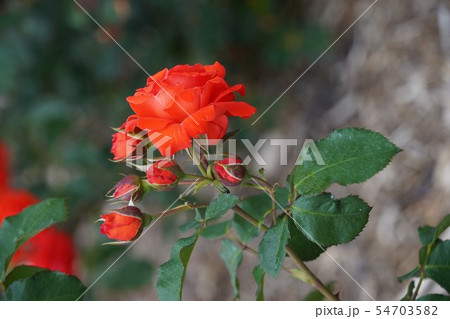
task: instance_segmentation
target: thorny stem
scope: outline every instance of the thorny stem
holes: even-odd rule
[[[272,185],[266,181],[267,180],[261,178],[257,176],[250,175],[250,178],[260,183],[261,184],[263,184],[267,190],[273,189]],[[260,186],[259,184],[258,186]]]
[[[331,292],[329,290],[315,275],[304,263],[295,253],[289,246],[286,246],[286,252],[297,265],[305,274],[308,278],[308,283],[309,283],[315,288],[319,291],[330,300],[333,301],[339,301],[339,297]]]
[[[312,272],[288,245],[286,247],[286,252],[305,275],[307,279],[306,281],[319,291],[331,301],[338,301],[339,297],[328,290],[328,289]],[[260,225],[256,219],[255,219],[239,206],[235,205],[232,209],[240,216],[257,228],[264,232],[268,231],[268,227],[263,224]],[[272,202],[272,207],[274,222],[276,224],[276,204],[274,194],[274,187],[267,182],[267,181],[256,176],[250,176],[258,185],[258,181],[265,186],[264,189],[269,192]],[[191,149],[190,155],[199,169],[203,176],[207,177],[207,174],[193,147]],[[224,186],[214,181],[213,184],[218,191],[224,193],[229,193],[229,190]]]
[[[258,257],[259,255],[257,250],[251,247],[244,243],[237,237],[232,233],[228,231],[227,235],[229,239],[230,239],[242,248],[243,251],[247,251]],[[282,269],[287,272],[290,273],[291,273],[291,269],[283,265],[282,264]]]
[[[204,169],[207,170],[209,165],[209,164],[205,156],[205,150],[201,144],[195,139],[194,138],[194,142],[199,146],[199,161]],[[193,152],[195,152],[194,145],[192,146]]]
[[[276,209],[276,205],[275,200],[272,200],[272,217],[274,225],[278,224],[277,223]],[[275,198],[275,193],[273,187],[270,191],[270,196],[271,198]]]
[[[297,190],[294,186],[292,175],[289,179],[290,188],[289,201],[289,206],[291,206],[296,199],[297,195]]]
[[[308,281],[311,285],[319,291],[331,301],[337,301],[339,300],[338,296],[329,291],[327,287],[320,281],[296,254],[289,246],[286,246],[286,251],[289,256],[304,273],[309,280]],[[260,228],[264,232],[268,230],[268,227],[264,225],[259,225],[258,221],[251,216],[241,208],[235,205],[232,209],[240,216],[250,223],[254,226]]]
[[[196,153],[193,146],[192,146],[190,150],[188,152],[189,155],[193,160],[195,164],[198,168],[202,174],[203,176],[207,176],[207,173],[205,169],[202,165],[199,158]]]
[[[416,288],[413,295],[412,294],[411,301],[412,301],[416,300],[420,288],[424,279],[424,273],[425,272],[421,271],[421,274]]]
[[[275,194],[274,187],[264,179],[257,176],[250,175],[250,178],[254,180],[258,186],[262,187],[263,186],[259,184],[263,184],[266,191],[269,192],[271,198],[275,198]],[[272,200],[272,216],[273,224],[275,225],[277,224],[276,211],[276,204],[274,200]]]
[[[203,205],[185,204],[186,205],[181,205],[172,209],[166,211],[162,213],[155,215],[151,216],[156,218],[163,215],[165,217],[184,211],[197,208],[203,208],[209,206],[204,204]]]
[[[433,245],[428,244],[427,246],[427,250],[425,258],[423,265],[418,265],[420,266],[420,277],[416,288],[410,300],[412,301],[416,300],[417,297],[423,281],[425,276],[425,272],[423,266],[425,264],[426,264],[428,258],[431,252],[431,246]]]
[[[184,174],[184,178],[186,179],[187,178],[195,180],[200,180],[198,179],[204,180],[209,178],[206,177],[201,175],[189,174]]]

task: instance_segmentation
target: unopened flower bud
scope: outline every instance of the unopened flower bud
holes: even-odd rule
[[[184,174],[180,167],[172,160],[161,160],[156,162],[151,165],[147,171],[147,180],[150,185],[157,190],[163,191],[164,190],[168,190],[176,186]]]
[[[127,202],[131,200],[136,201],[140,200],[142,197],[144,192],[142,188],[139,176],[135,175],[127,175],[114,186],[109,192],[109,196],[115,199],[120,200],[127,201]]]
[[[239,185],[246,176],[246,168],[242,163],[242,159],[236,156],[232,156],[219,161],[214,164],[214,170],[216,175],[224,186],[235,186]]]
[[[140,234],[144,226],[144,214],[140,210],[140,209],[134,206],[127,206],[122,208],[113,210],[109,213],[101,216],[101,220],[104,222],[101,227],[101,233],[107,235],[108,238],[117,240],[122,241],[130,241],[136,239]]]

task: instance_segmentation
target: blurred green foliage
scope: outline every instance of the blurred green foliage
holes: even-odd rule
[[[74,230],[81,220],[94,221],[104,205],[104,194],[120,178],[118,174],[127,172],[127,167],[110,162],[111,127],[118,127],[132,112],[124,98],[133,94],[135,89],[144,86],[147,76],[73,1],[29,0],[25,1],[8,0],[0,2],[0,138],[11,146],[14,157],[15,185],[30,190],[41,198],[56,196],[67,198],[71,215],[68,228]],[[262,111],[303,71],[308,62],[317,57],[330,42],[327,30],[307,22],[305,15],[308,1],[249,0],[245,1],[231,0],[218,1],[204,0],[185,2],[174,0],[133,1],[127,0],[78,0],[82,6],[151,74],[177,64],[212,63],[219,60],[227,69],[229,84],[245,83],[248,93],[245,99]],[[278,125],[277,111],[265,117],[251,131],[242,133],[247,137],[254,137],[269,126]],[[234,119],[231,126],[244,127],[250,124]],[[279,102],[278,108],[284,107],[288,100]],[[92,226],[91,230],[98,231],[98,226]]]

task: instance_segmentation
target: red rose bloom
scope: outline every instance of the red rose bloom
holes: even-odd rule
[[[192,138],[196,138],[201,134],[206,134],[209,139],[221,139],[225,134],[228,127],[228,116],[247,118],[255,113],[256,109],[245,102],[235,102],[234,91],[244,95],[245,89],[241,83],[230,87],[224,80],[225,68],[218,62],[212,65],[179,65],[169,69],[165,69],[148,78],[146,87],[137,90],[134,96],[126,98],[137,117],[137,126],[141,129],[150,131],[149,138],[164,156],[170,156],[183,149],[190,147]],[[171,137],[167,142],[162,140],[167,137]]]
[[[245,166],[241,163],[243,162],[241,158],[234,156],[232,156],[217,162],[214,167],[215,172],[219,179],[224,185],[229,186],[236,186],[240,184],[246,175],[246,170]]]
[[[108,236],[108,238],[117,240],[122,241],[130,241],[138,237],[142,230],[143,226],[143,214],[137,207],[133,206],[129,206],[113,211],[109,214],[101,215],[101,217],[104,222],[101,227],[101,233],[102,233]]]
[[[147,180],[149,184],[159,190],[167,190],[172,188],[176,186],[181,178],[183,174],[181,169],[174,161],[170,160],[160,160],[151,165],[147,171]]]
[[[137,120],[136,116],[130,116],[124,124],[122,125],[117,133],[113,134],[111,151],[114,155],[114,160],[121,161],[131,157],[135,151],[137,146],[143,139],[132,136],[136,128]]]

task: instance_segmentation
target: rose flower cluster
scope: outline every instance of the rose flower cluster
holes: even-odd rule
[[[126,98],[133,112],[112,137],[112,151],[115,161],[119,162],[144,157],[147,149],[151,145],[161,153],[162,157],[149,159],[145,177],[130,175],[125,177],[111,189],[110,196],[115,200],[128,202],[128,206],[113,210],[101,216],[102,221],[101,232],[110,238],[120,241],[131,241],[138,237],[145,226],[149,223],[150,217],[134,206],[134,202],[140,200],[145,192],[152,190],[161,191],[172,189],[182,180],[188,177],[174,159],[175,154],[180,151],[191,148],[193,139],[206,135],[211,144],[223,138],[227,132],[229,117],[236,116],[244,119],[253,115],[257,109],[247,103],[235,100],[235,93],[245,95],[245,87],[241,84],[230,86],[225,80],[225,68],[217,62],[211,65],[179,65],[169,69],[165,69],[148,78],[146,86],[137,90],[134,95]],[[198,155],[203,171],[212,172],[209,180],[219,182],[226,186],[238,186],[246,176],[246,170],[239,157],[232,155],[220,161],[209,163],[199,154],[191,154],[194,158]]]
[[[67,233],[55,227],[50,227],[42,231],[27,241],[17,250],[12,259],[10,265],[12,267],[23,265],[34,266],[48,269],[54,271],[59,271],[71,275],[75,274],[74,263],[76,255],[72,239]],[[0,229],[4,218],[19,214],[22,210],[31,205],[38,203],[39,201],[34,195],[25,190],[15,189],[10,186],[9,182],[10,178],[9,169],[9,156],[7,147],[0,141]]]

